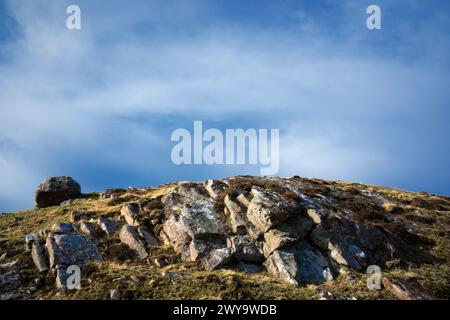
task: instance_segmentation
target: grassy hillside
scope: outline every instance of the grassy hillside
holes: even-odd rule
[[[182,262],[172,249],[163,245],[149,249],[150,257],[141,263],[110,252],[111,245],[119,243],[117,239],[105,236],[98,239],[98,244],[104,258],[104,262],[92,264],[83,271],[82,289],[71,291],[65,293],[55,288],[52,272],[39,273],[33,264],[30,253],[24,251],[24,239],[27,234],[40,231],[56,222],[70,222],[70,213],[76,210],[86,210],[94,213],[95,217],[114,217],[118,215],[123,204],[149,199],[157,199],[180,184],[171,184],[155,188],[128,190],[115,199],[103,199],[96,193],[86,195],[65,205],[0,215],[0,255],[7,254],[0,264],[18,261],[11,269],[18,271],[21,277],[21,286],[12,291],[0,288],[0,296],[4,298],[11,297],[21,299],[110,299],[110,290],[119,289],[122,299],[320,299],[320,292],[329,292],[341,299],[396,299],[400,297],[390,287],[379,290],[368,290],[366,286],[367,274],[354,272],[344,275],[329,283],[296,287],[274,279],[264,271],[252,274],[226,268],[209,272],[204,271],[199,262]],[[422,193],[414,193],[383,187],[379,187],[343,182],[330,182],[319,180],[309,180],[319,189],[314,192],[320,192],[331,186],[343,190],[362,189],[372,191],[390,200],[391,204],[386,206],[385,211],[407,224],[429,242],[423,249],[432,255],[439,258],[438,262],[419,265],[412,264],[406,265],[393,261],[383,272],[382,276],[395,283],[399,282],[411,290],[419,292],[426,298],[448,299],[450,295],[450,198]],[[157,267],[153,261],[158,258],[165,258],[170,264],[163,267]],[[379,223],[369,215],[364,215],[365,211],[361,209],[361,219],[366,219],[368,223]],[[361,204],[347,199],[349,206],[356,207]],[[9,271],[5,269],[0,274]],[[109,254],[115,258],[110,259]]]

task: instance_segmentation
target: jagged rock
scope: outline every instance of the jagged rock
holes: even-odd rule
[[[283,197],[276,193],[271,191],[267,191],[259,187],[253,187],[251,192],[253,196],[252,200],[251,200],[247,210],[247,216],[249,221],[260,230],[264,232],[268,231],[271,228],[293,216],[296,206],[295,202],[291,200],[283,198]]]
[[[94,216],[94,213],[92,212],[84,211],[80,211],[76,210],[71,213],[71,222],[78,222],[82,220],[88,220]]]
[[[111,290],[110,291],[110,296],[111,300],[120,300],[121,298],[121,294],[119,290],[115,289]]]
[[[41,240],[41,238],[39,234],[35,233],[31,233],[31,234],[26,235],[25,240],[25,247],[26,251],[30,251],[32,248],[32,244],[35,243],[39,243]]]
[[[238,261],[253,262],[261,262],[264,258],[262,253],[251,239],[247,234],[246,236],[231,236],[227,241],[228,247],[232,248],[233,258]]]
[[[313,244],[322,249],[326,250],[330,252],[330,256],[334,261],[340,265],[347,266],[358,270],[365,266],[366,264],[367,257],[364,251],[361,250],[357,245],[353,244],[347,244],[344,240],[346,235],[338,234],[333,236],[332,234],[321,227],[317,225],[311,233],[311,240]]]
[[[231,248],[222,248],[220,249],[216,249],[210,252],[207,256],[202,259],[202,263],[206,271],[212,271],[228,263],[231,259],[233,255],[232,250]]]
[[[58,205],[64,201],[77,198],[81,196],[81,187],[76,181],[69,177],[51,177],[44,180],[37,188],[35,195],[35,203],[37,207],[42,208],[51,206]]]
[[[79,228],[82,233],[89,236],[97,236],[100,232],[100,230],[97,225],[91,222],[83,221],[81,221]]]
[[[48,269],[47,258],[44,252],[44,249],[42,245],[38,242],[33,242],[32,245],[31,253],[32,255],[32,259],[35,265],[40,272],[46,271]]]
[[[185,261],[190,261],[191,257],[189,247],[189,245],[192,239],[184,229],[183,224],[179,215],[173,214],[164,222],[163,227],[163,231],[160,236],[167,241],[174,249],[177,253],[181,254],[182,259]]]
[[[2,289],[5,287],[14,287],[14,288],[20,285],[20,275],[18,272],[14,271],[12,271],[2,274],[0,274],[0,289]]]
[[[240,205],[231,199],[229,195],[226,195],[224,199],[226,214],[229,218],[230,223],[232,228],[232,230],[235,234],[242,235],[247,233],[247,223],[245,218],[245,214]]]
[[[237,199],[243,206],[248,207],[250,203],[250,202],[249,198],[245,195],[243,194],[239,194],[237,197]]]
[[[263,251],[266,258],[270,256],[275,250],[295,244],[298,239],[292,236],[288,233],[281,231],[277,229],[272,229],[264,234],[264,240]]]
[[[136,227],[140,225],[140,220],[139,222],[140,217],[140,213],[139,206],[136,204],[130,204],[122,206],[121,210],[121,214],[125,219],[128,224],[128,225],[132,226],[136,226]]]
[[[194,184],[190,186],[186,185],[181,186],[173,190],[161,198],[161,202],[163,203],[164,207],[164,216],[169,217],[173,214],[179,214],[185,205],[190,202],[200,200],[208,200],[209,198],[206,190],[203,185]]]
[[[366,264],[359,263],[365,261],[366,257],[365,253],[357,246],[352,244],[346,244],[341,242],[335,245],[331,244],[330,245],[331,256],[338,264],[350,267],[359,270]]]
[[[97,222],[101,229],[109,236],[110,236],[117,232],[121,225],[119,222],[104,218],[99,218]]]
[[[265,241],[263,246],[264,256],[267,257],[274,251],[280,248],[290,246],[294,244],[298,241],[305,238],[309,234],[313,227],[313,223],[307,218],[300,216],[296,216],[278,225],[264,234]]]
[[[204,239],[211,236],[226,236],[226,232],[225,227],[216,215],[212,201],[204,200],[198,200],[186,204],[186,205],[182,211],[180,218],[183,230],[193,239]]]
[[[211,197],[211,198],[215,199],[219,197],[223,191],[227,189],[228,187],[229,186],[225,183],[219,180],[213,180],[211,179],[206,181],[205,186],[206,191],[208,192]]]
[[[196,261],[201,258],[205,257],[207,255],[212,251],[216,249],[223,248],[226,242],[222,239],[216,239],[212,238],[214,239],[202,240],[192,240],[189,246],[190,258],[191,261]]]
[[[72,235],[64,234],[62,235],[55,235],[52,237],[48,237],[46,241],[46,247],[49,255],[50,267],[52,268],[58,265],[77,265],[81,267],[92,261],[100,261],[101,259],[97,246],[91,239],[80,235]]]
[[[148,247],[157,246],[159,245],[159,241],[158,240],[154,235],[153,233],[148,230],[144,227],[139,227],[138,229],[138,233]]]
[[[275,276],[287,282],[295,285],[304,284],[319,284],[333,279],[329,266],[325,258],[316,250],[304,241],[302,241],[294,247],[280,249],[273,252],[266,261],[265,264],[268,271]]]
[[[327,217],[329,214],[329,210],[323,206],[321,204],[318,200],[315,200],[315,199],[300,193],[298,195],[300,199],[301,204],[306,208],[307,213],[312,220],[317,224],[321,223],[323,218]]]
[[[138,235],[137,228],[132,226],[125,226],[121,229],[120,234],[120,238],[121,242],[127,245],[133,250],[137,253],[138,257],[142,260],[146,258],[147,258],[148,254],[146,251],[145,246],[139,238]]]
[[[76,232],[72,224],[68,223],[63,223],[59,222],[61,223],[56,223],[52,225],[51,230],[53,233],[60,234],[69,234],[74,233]]]

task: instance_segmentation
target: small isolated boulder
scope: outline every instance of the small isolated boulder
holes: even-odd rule
[[[79,198],[81,195],[81,188],[79,184],[74,180],[71,177],[64,176],[60,177],[52,177],[48,178],[41,182],[37,188],[35,195],[35,203],[38,208],[42,208],[52,206],[59,205],[66,200]]]

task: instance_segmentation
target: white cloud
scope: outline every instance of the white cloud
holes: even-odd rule
[[[65,30],[65,2],[43,1],[10,1],[9,5],[22,30],[22,37],[7,45],[13,60],[0,65],[0,137],[23,147],[24,155],[12,157],[9,150],[1,150],[2,161],[0,195],[17,201],[30,198],[30,191],[39,177],[69,169],[71,158],[79,168],[84,161],[96,162],[99,167],[103,163],[151,177],[148,167],[162,168],[161,162],[168,161],[169,155],[164,154],[170,141],[159,120],[177,123],[177,117],[198,117],[205,121],[233,120],[241,126],[278,127],[282,130],[281,174],[296,173],[327,178],[371,179],[374,175],[366,170],[368,166],[379,172],[397,155],[388,144],[397,143],[402,151],[400,138],[385,135],[384,129],[391,129],[402,115],[419,112],[430,97],[441,103],[449,100],[446,86],[449,82],[447,70],[437,71],[427,58],[416,61],[400,62],[369,51],[364,57],[351,51],[361,39],[360,35],[339,42],[323,34],[323,27],[298,12],[309,23],[298,35],[278,30],[247,30],[237,25],[228,25],[222,22],[201,27],[196,21],[215,10],[206,2],[198,1],[188,6],[180,0],[165,8],[158,2],[140,2],[125,8],[115,1],[106,7],[86,1],[81,4],[83,21],[81,32]],[[190,35],[177,31],[184,23],[196,30]],[[154,123],[144,125],[129,118],[154,118]],[[176,31],[165,38],[157,31],[164,27]],[[407,126],[399,131],[420,140],[419,133],[410,133]],[[177,180],[178,169],[167,173],[168,180]],[[216,172],[239,172],[217,166]],[[17,175],[12,188],[6,182]],[[312,31],[317,37],[312,38],[303,33]],[[146,32],[140,35],[139,25]]]

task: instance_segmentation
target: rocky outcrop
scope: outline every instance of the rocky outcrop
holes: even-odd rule
[[[208,272],[221,268],[230,268],[248,273],[265,271],[274,278],[298,286],[328,282],[349,271],[363,273],[369,265],[387,266],[392,260],[405,264],[418,264],[433,261],[434,257],[424,251],[419,243],[426,245],[426,241],[409,226],[397,219],[392,208],[397,205],[372,191],[338,187],[331,184],[324,186],[319,182],[296,178],[263,178],[235,177],[223,180],[209,180],[204,183],[180,183],[155,196],[147,197],[144,189],[135,193],[139,196],[132,197],[124,190],[109,191],[102,196],[107,199],[120,197],[119,202],[103,213],[80,210],[72,212],[70,216],[71,223],[59,221],[44,231],[26,236],[25,246],[39,272],[53,271],[57,285],[64,290],[65,270],[70,265],[85,266],[92,262],[108,259],[119,263],[130,260],[139,263],[153,262],[153,266],[163,267],[173,263],[172,259],[152,256],[152,252],[158,252],[160,246],[170,246],[183,261],[196,263]],[[393,291],[403,295],[406,289],[399,285],[391,285]]]
[[[79,184],[74,180],[70,177],[62,176],[64,177],[53,177],[45,179],[37,188],[35,195],[35,203],[37,207],[41,208],[58,205],[65,201],[70,199],[74,199],[80,197],[81,193],[81,188]]]

